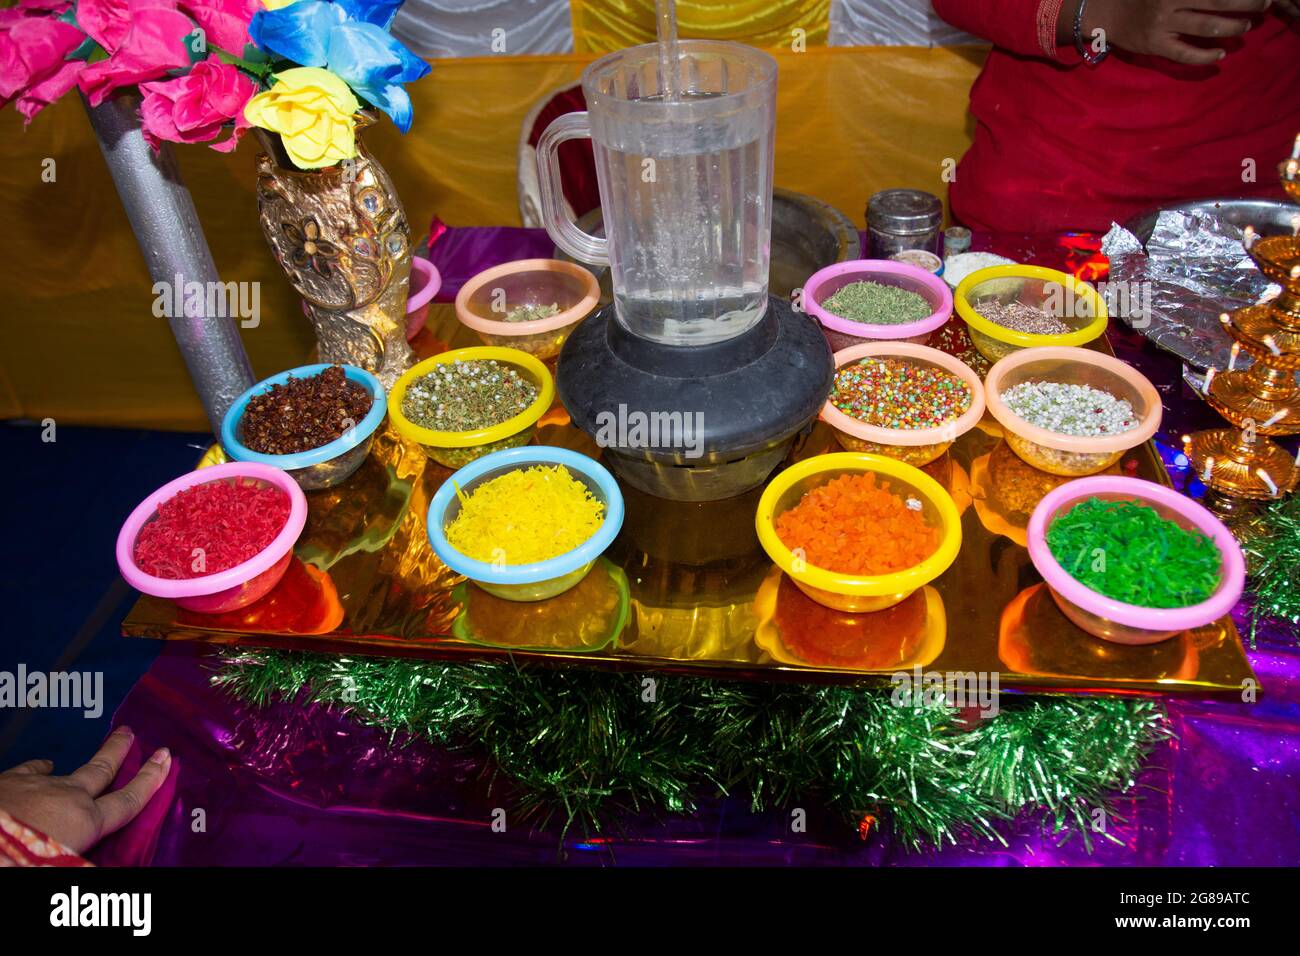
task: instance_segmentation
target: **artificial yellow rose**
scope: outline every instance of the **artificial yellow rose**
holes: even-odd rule
[[[358,100],[344,81],[327,70],[315,67],[298,67],[276,74],[271,88],[252,97],[245,106],[245,118],[253,125],[279,134],[289,158],[300,169],[313,169],[327,167],[356,156],[354,114],[361,108]]]

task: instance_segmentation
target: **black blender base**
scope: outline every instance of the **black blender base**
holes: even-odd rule
[[[834,372],[831,352],[818,325],[780,300],[771,297],[763,320],[732,340],[707,346],[663,346],[630,334],[617,322],[611,305],[585,319],[566,340],[557,365],[558,392],[575,425],[593,437],[604,450],[604,460],[623,481],[656,497],[685,501],[717,500],[741,494],[763,483],[785,458],[795,438],[814,421],[830,393]]]
[[[702,465],[680,464],[655,460],[647,457],[637,458],[608,448],[603,458],[620,479],[640,490],[660,498],[686,502],[715,501],[740,495],[764,482],[786,457],[797,434],[793,434],[775,443],[773,447],[730,461]]]

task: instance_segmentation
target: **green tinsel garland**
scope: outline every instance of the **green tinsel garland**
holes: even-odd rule
[[[1294,623],[1300,622],[1300,588],[1295,584],[1300,577],[1300,495],[1291,495],[1271,504],[1249,523],[1243,545],[1250,567],[1248,588],[1254,599],[1250,612],[1250,643],[1253,648],[1259,625],[1269,618]]]
[[[650,703],[642,675],[493,664],[458,664],[268,651],[241,651],[230,657],[214,682],[257,704],[306,690],[311,700],[350,707],[361,721],[454,747],[480,749],[523,795],[519,810],[545,823],[554,815],[562,816],[565,831],[574,823],[598,829],[620,809],[690,812],[696,793],[748,790],[755,811],[815,798],[825,801],[855,827],[866,814],[879,815],[903,844],[919,849],[972,834],[1001,839],[993,825],[1027,810],[1046,810],[1052,832],[1089,836],[1091,812],[1108,804],[1108,794],[1129,788],[1152,744],[1166,734],[1163,711],[1153,700],[1004,697],[999,715],[966,725],[944,702],[897,707],[888,689],[762,684],[657,675]]]

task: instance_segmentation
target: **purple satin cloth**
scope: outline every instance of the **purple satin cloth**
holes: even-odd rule
[[[1133,787],[1119,799],[1106,829],[1120,844],[1098,841],[1090,854],[1079,837],[1046,836],[1032,815],[1004,829],[1008,847],[986,840],[914,854],[877,830],[864,841],[841,819],[809,802],[807,833],[790,834],[790,806],[753,815],[744,794],[704,800],[695,815],[626,818],[618,830],[593,839],[574,831],[561,843],[556,829],[538,830],[510,814],[515,796],[476,752],[456,753],[361,725],[340,711],[302,702],[280,702],[262,710],[236,702],[208,684],[218,651],[198,645],[170,644],[120,707],[113,725],[129,724],[138,736],[120,785],[158,745],[170,747],[175,758],[169,782],[140,817],[87,855],[103,865],[492,865],[537,863],[667,865],[859,864],[873,865],[1300,865],[1300,653],[1294,625],[1262,627],[1257,648],[1248,655],[1264,690],[1256,703],[1171,699],[1168,704],[1173,740],[1158,745]],[[443,292],[451,296],[470,275],[496,262],[552,254],[544,232],[514,229],[448,229],[436,236],[431,257],[444,276]],[[1153,378],[1167,401],[1166,437],[1215,422],[1181,382],[1178,361],[1123,333],[1113,336],[1118,352]],[[1071,260],[1057,237],[982,237],[974,247],[1059,268]],[[491,827],[495,807],[507,810],[505,832]]]
[[[463,228],[449,227],[435,217],[431,224],[429,237],[425,242],[428,258],[437,268],[443,282],[434,300],[440,302],[453,302],[462,285],[481,271],[501,263],[530,258],[554,258],[554,245],[544,230],[513,227],[477,227]]]

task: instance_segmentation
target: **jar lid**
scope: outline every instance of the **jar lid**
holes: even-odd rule
[[[943,219],[942,201],[936,196],[921,190],[897,188],[877,192],[870,198],[867,209],[868,226],[884,232],[903,234],[916,234],[927,233],[937,230]]]

